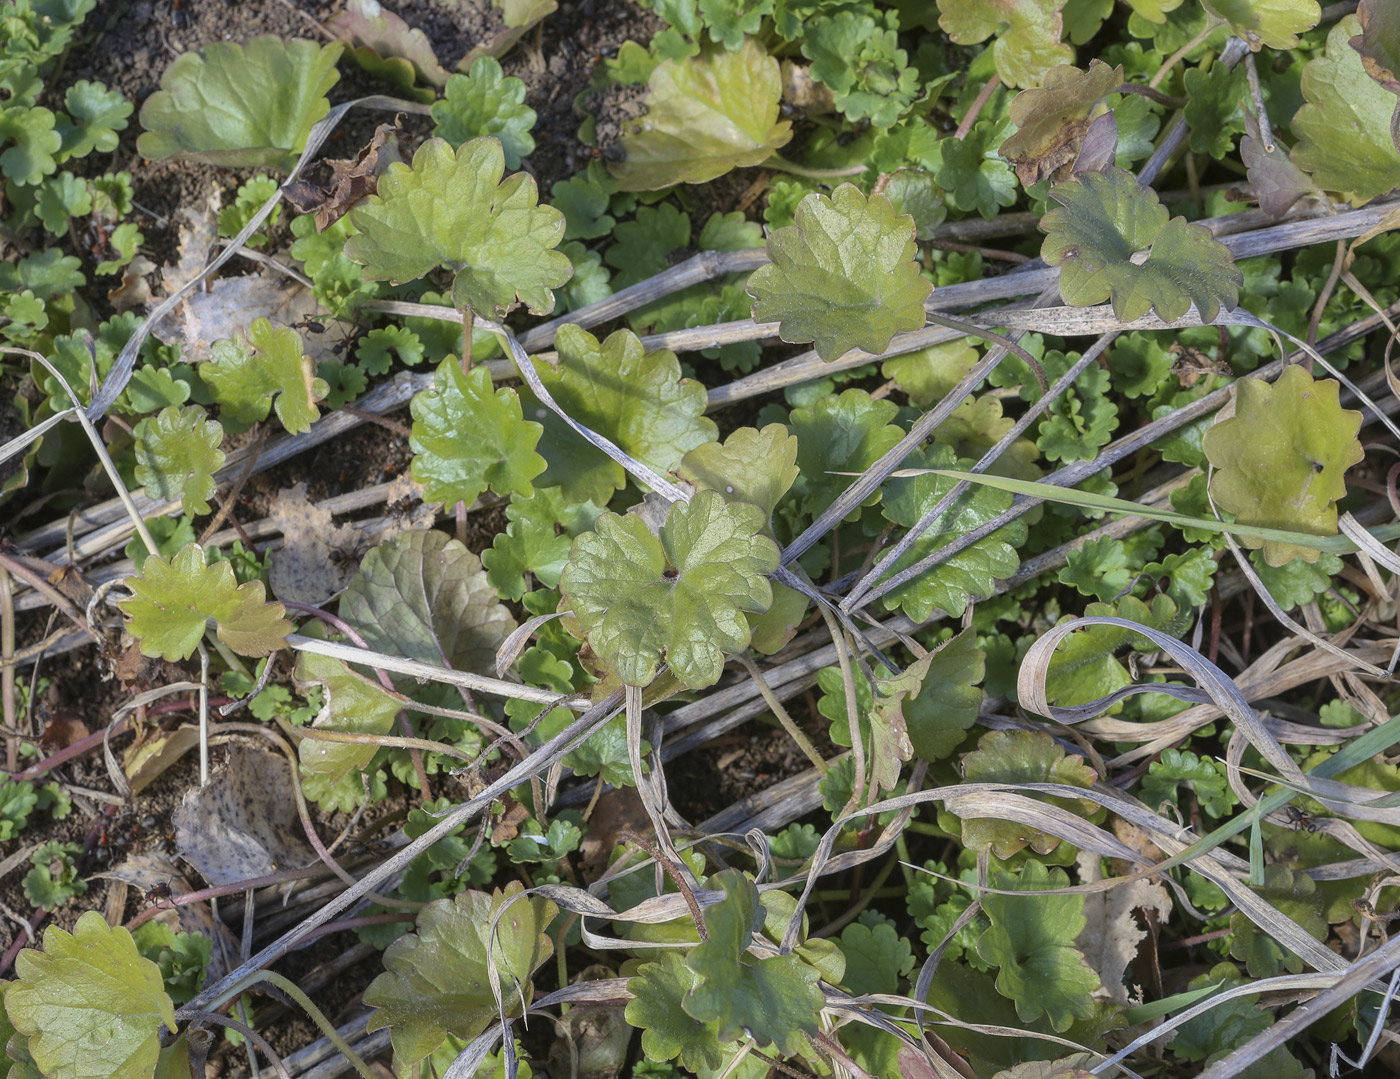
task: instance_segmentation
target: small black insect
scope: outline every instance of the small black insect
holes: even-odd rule
[[[1285,812],[1289,819],[1290,825],[1296,830],[1305,830],[1310,834],[1315,833],[1320,826],[1318,820],[1311,814],[1294,805],[1290,805],[1285,808]]]
[[[172,877],[166,881],[155,884],[146,890],[145,899],[148,904],[162,905],[162,901],[173,899],[171,885]]]

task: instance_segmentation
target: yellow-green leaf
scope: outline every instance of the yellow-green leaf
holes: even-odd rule
[[[1217,470],[1210,487],[1218,506],[1235,514],[1238,522],[1322,536],[1337,534],[1337,501],[1346,495],[1345,471],[1365,456],[1358,438],[1361,412],[1340,408],[1338,383],[1333,380],[1315,381],[1301,366],[1289,366],[1274,384],[1253,378],[1240,379],[1235,416],[1211,426],[1203,438],[1203,451]],[[1279,567],[1296,556],[1312,563],[1319,551],[1275,540],[1261,540],[1243,536],[1246,547],[1261,547],[1268,564]]]
[[[127,579],[134,596],[118,604],[127,617],[127,630],[138,640],[142,654],[177,662],[193,654],[211,618],[215,621],[217,637],[234,651],[245,656],[265,656],[278,649],[291,629],[281,603],[265,601],[265,589],[260,580],[237,585],[231,565],[225,560],[206,566],[204,550],[197,544],[187,544],[170,562],[158,555],[147,556],[140,576]]]

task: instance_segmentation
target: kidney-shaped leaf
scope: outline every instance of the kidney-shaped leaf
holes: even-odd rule
[[[1075,1019],[1085,1019],[1094,1014],[1093,992],[1099,988],[1099,978],[1072,943],[1085,926],[1083,895],[1013,895],[989,893],[983,896],[983,908],[992,924],[978,941],[977,952],[984,962],[1000,967],[996,983],[998,991],[1015,1001],[1018,1017],[1027,1023],[1047,1014],[1055,1031],[1065,1031]],[[1019,875],[1002,871],[992,875],[993,886],[1003,891],[1038,891],[1068,887],[1069,876],[1059,868],[1048,870],[1039,862],[1027,861]]]
[[[703,45],[699,56],[662,61],[650,74],[646,114],[621,136],[625,158],[611,169],[623,191],[654,190],[684,182],[698,185],[738,168],[760,164],[791,139],[791,123],[777,120],[782,89],[778,62],[755,40],[748,37],[736,52],[714,44]]]
[[[176,1030],[173,1004],[165,990],[160,967],[140,955],[128,930],[109,926],[99,912],[87,911],[79,918],[72,933],[52,926],[45,930],[42,951],[24,949],[14,963],[18,979],[5,992],[4,1005],[17,1032],[29,1036],[28,1049],[42,1073],[52,1079],[83,1079],[99,1075],[116,1079],[146,1079],[153,1074],[160,1049],[159,1029]]]
[[[755,321],[779,321],[782,340],[795,343],[815,342],[816,353],[825,361],[833,361],[854,347],[880,353],[897,332],[921,329],[925,322],[924,302],[933,285],[921,276],[916,262],[913,218],[898,214],[884,195],[864,196],[853,184],[843,184],[828,198],[817,193],[804,197],[795,212],[795,223],[771,234],[766,245],[772,262],[752,273],[746,288],[755,301],[751,312]]]
[[[376,650],[460,670],[481,672],[491,669],[498,646],[517,625],[507,609],[499,603],[477,556],[456,540],[439,531],[407,531],[368,552],[341,598],[338,614]]]
[[[676,474],[701,488],[717,491],[728,501],[746,502],[759,506],[769,518],[780,500],[792,486],[799,473],[797,465],[798,441],[784,424],[772,423],[759,430],[749,427],[738,428],[722,443],[708,442],[697,447],[685,455]]]
[[[597,520],[597,531],[577,537],[559,585],[594,651],[614,669],[625,684],[644,687],[652,681],[664,657],[674,675],[692,690],[706,687],[718,681],[726,656],[748,646],[751,632],[742,612],[765,612],[773,600],[767,575],[777,570],[779,548],[761,533],[768,523],[762,509],[746,503],[728,503],[715,491],[700,491],[689,504],[674,502],[657,537],[639,516],[606,513]]]
[[[147,556],[140,576],[127,578],[134,596],[118,604],[127,617],[127,630],[138,640],[142,654],[174,662],[186,659],[195,651],[210,618],[215,621],[218,638],[240,655],[265,656],[279,649],[292,627],[284,618],[285,610],[281,603],[265,601],[265,588],[260,580],[239,585],[227,560],[206,566],[204,550],[192,542],[181,549],[170,562],[156,554]]]
[[[1182,318],[1194,303],[1204,322],[1214,320],[1220,308],[1234,309],[1243,278],[1226,247],[1214,239],[1203,225],[1189,224],[1182,218],[1171,219],[1155,193],[1122,169],[1110,168],[1101,173],[1087,173],[1051,188],[1050,197],[1061,204],[1041,220],[1047,235],[1041,251],[1046,263],[1061,266],[1060,291],[1067,303],[1085,307],[1111,298],[1116,317],[1129,322],[1143,316],[1152,308],[1166,321]],[[1146,260],[1134,259],[1147,251]]]
[[[717,438],[717,425],[703,415],[708,400],[702,383],[683,377],[675,353],[664,349],[648,352],[631,330],[618,330],[601,342],[581,327],[561,325],[555,339],[559,354],[557,366],[538,359],[535,367],[547,390],[564,412],[587,428],[607,438],[626,453],[664,474],[678,465],[686,452]],[[624,468],[588,443],[527,391],[522,390],[525,413],[545,427],[539,447],[549,466],[534,482],[538,487],[561,486],[567,502],[591,502],[602,507],[627,482]]]
[[[1331,380],[1315,381],[1301,366],[1289,366],[1274,385],[1253,377],[1238,381],[1236,415],[1209,428],[1203,439],[1203,450],[1217,470],[1210,489],[1221,508],[1234,512],[1239,523],[1326,536],[1337,533],[1337,501],[1346,495],[1345,471],[1365,456],[1357,437],[1362,413],[1340,407],[1338,382]],[[1278,567],[1298,556],[1309,562],[1317,560],[1318,551],[1286,543],[1241,537],[1246,546],[1263,548],[1266,562]]]
[[[346,241],[345,254],[365,266],[365,279],[399,283],[417,279],[440,265],[454,270],[453,304],[493,317],[502,317],[521,301],[535,314],[549,314],[555,307],[554,289],[562,287],[572,276],[572,265],[565,254],[556,250],[566,228],[563,215],[551,206],[538,206],[538,190],[533,177],[519,172],[502,181],[506,162],[501,143],[495,138],[474,138],[454,151],[447,141],[435,138],[421,144],[410,166],[395,161],[379,179],[377,192],[351,210],[350,220],[359,233]]]
[[[658,961],[642,965],[626,987],[633,997],[626,1005],[625,1017],[630,1024],[642,1029],[642,1047],[647,1059],[655,1061],[678,1059],[682,1066],[694,1071],[704,1068],[713,1071],[719,1069],[723,1061],[718,1035],[718,1022],[697,1020],[683,1010],[682,1001],[699,981],[680,956],[673,952],[664,952]]]
[[[1316,26],[1320,19],[1321,9],[1317,0],[1201,0],[1208,12],[1225,20],[1234,34],[1246,41],[1256,53],[1263,46],[1280,50],[1295,49],[1298,45],[1298,35]]]
[[[1069,756],[1046,732],[1014,731],[990,731],[980,739],[977,749],[962,757],[962,772],[968,782],[1011,783],[1050,783],[1089,788],[1097,777],[1080,756]],[[1048,854],[1060,844],[1058,837],[1018,822],[986,817],[969,817],[962,822],[963,842],[970,850],[988,847],[1000,859],[1008,859],[1028,846],[1038,854]],[[1051,798],[1052,803],[1064,805],[1085,816],[1095,811],[1094,803],[1079,799]]]
[[[161,90],[147,99],[139,114],[144,130],[136,146],[146,158],[196,161],[223,166],[254,166],[289,170],[305,145],[311,126],[329,113],[328,91],[338,80],[335,64],[344,46],[338,43],[323,46],[307,40],[284,41],[273,35],[263,35],[243,45],[219,41],[179,56],[161,78]]]
[[[993,595],[996,580],[1012,577],[1020,563],[1015,548],[1025,541],[1026,529],[1022,520],[1012,522],[887,594],[883,600],[887,609],[901,608],[914,620],[926,621],[935,609],[956,617],[962,614],[970,600],[979,601]],[[898,572],[999,515],[1012,503],[1010,497],[987,486],[966,492],[921,535],[911,549],[890,568]],[[909,529],[937,505],[954,485],[953,479],[927,474],[886,481],[882,511],[887,520]],[[908,467],[948,468],[956,458],[951,446],[936,444],[907,460]]]
[[[384,970],[364,993],[365,1003],[380,1009],[369,1018],[369,1031],[389,1027],[398,1070],[417,1063],[438,1048],[449,1034],[465,1042],[480,1034],[498,1014],[493,982],[499,989],[504,1014],[516,1016],[532,996],[532,973],[553,954],[553,943],[545,931],[557,912],[555,905],[542,897],[511,901],[523,891],[519,882],[512,882],[503,890],[488,894],[471,890],[429,904],[418,917],[416,932],[399,938],[384,952]],[[508,902],[509,908],[491,931],[493,921]]]

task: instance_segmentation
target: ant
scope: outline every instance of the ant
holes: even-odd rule
[[[144,898],[148,904],[153,903],[160,907],[163,900],[173,900],[173,893],[171,887],[173,875],[165,881],[155,884],[146,890]],[[175,905],[171,902],[170,906]]]
[[[1306,829],[1309,834],[1315,833],[1321,825],[1319,821],[1311,814],[1293,805],[1288,805],[1284,810],[1289,819],[1290,825],[1296,830]]]

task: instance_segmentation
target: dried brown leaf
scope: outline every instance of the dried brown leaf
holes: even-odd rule
[[[1011,103],[1010,116],[1018,130],[1001,145],[1000,154],[1014,166],[1023,185],[1028,187],[1041,180],[1066,170],[1077,158],[1100,102],[1123,84],[1123,68],[1110,66],[1094,59],[1086,72],[1066,64],[1049,68],[1042,86],[1021,91]]]
[[[173,817],[179,854],[213,885],[224,885],[271,874],[279,869],[300,868],[316,858],[305,838],[295,803],[292,772],[286,758],[279,754],[233,744],[226,764],[212,776],[208,786],[191,788]]]
[[[195,363],[209,359],[214,341],[246,336],[246,329],[255,318],[266,317],[276,327],[296,327],[302,338],[306,354],[314,361],[332,358],[336,347],[348,341],[352,326],[328,317],[311,292],[299,283],[269,271],[236,277],[224,277],[214,280],[207,291],[196,291],[185,298],[171,318],[158,324],[154,332],[164,343],[182,345],[184,361]],[[320,319],[321,332],[312,331],[307,324]]]
[[[304,481],[275,495],[269,508],[268,517],[283,534],[282,545],[271,554],[268,580],[274,594],[281,600],[321,606],[342,590],[357,567],[358,556],[368,547],[361,533],[352,526],[335,524],[330,511],[307,500],[307,487]]]
[[[314,213],[317,232],[323,232],[361,200],[377,192],[377,180],[393,162],[402,162],[398,141],[401,130],[397,121],[393,124],[379,125],[369,143],[351,159],[326,161],[333,171],[329,184],[319,185],[303,181],[289,185],[285,192],[287,198],[300,213]]]
[[[1099,975],[1102,989],[1112,1001],[1125,1005],[1129,1002],[1127,988],[1122,984],[1124,973],[1137,955],[1139,947],[1150,933],[1139,924],[1138,911],[1146,919],[1153,919],[1160,924],[1166,922],[1172,909],[1171,899],[1164,885],[1142,877],[1109,889],[1086,894],[1084,908],[1085,926],[1075,943],[1089,964]],[[1081,883],[1094,883],[1103,879],[1101,857],[1095,853],[1081,852],[1077,860]]]
[[[171,732],[156,729],[146,732],[123,752],[122,768],[133,795],[137,794],[181,759],[188,752],[199,745],[199,729],[189,725],[184,725]]]

